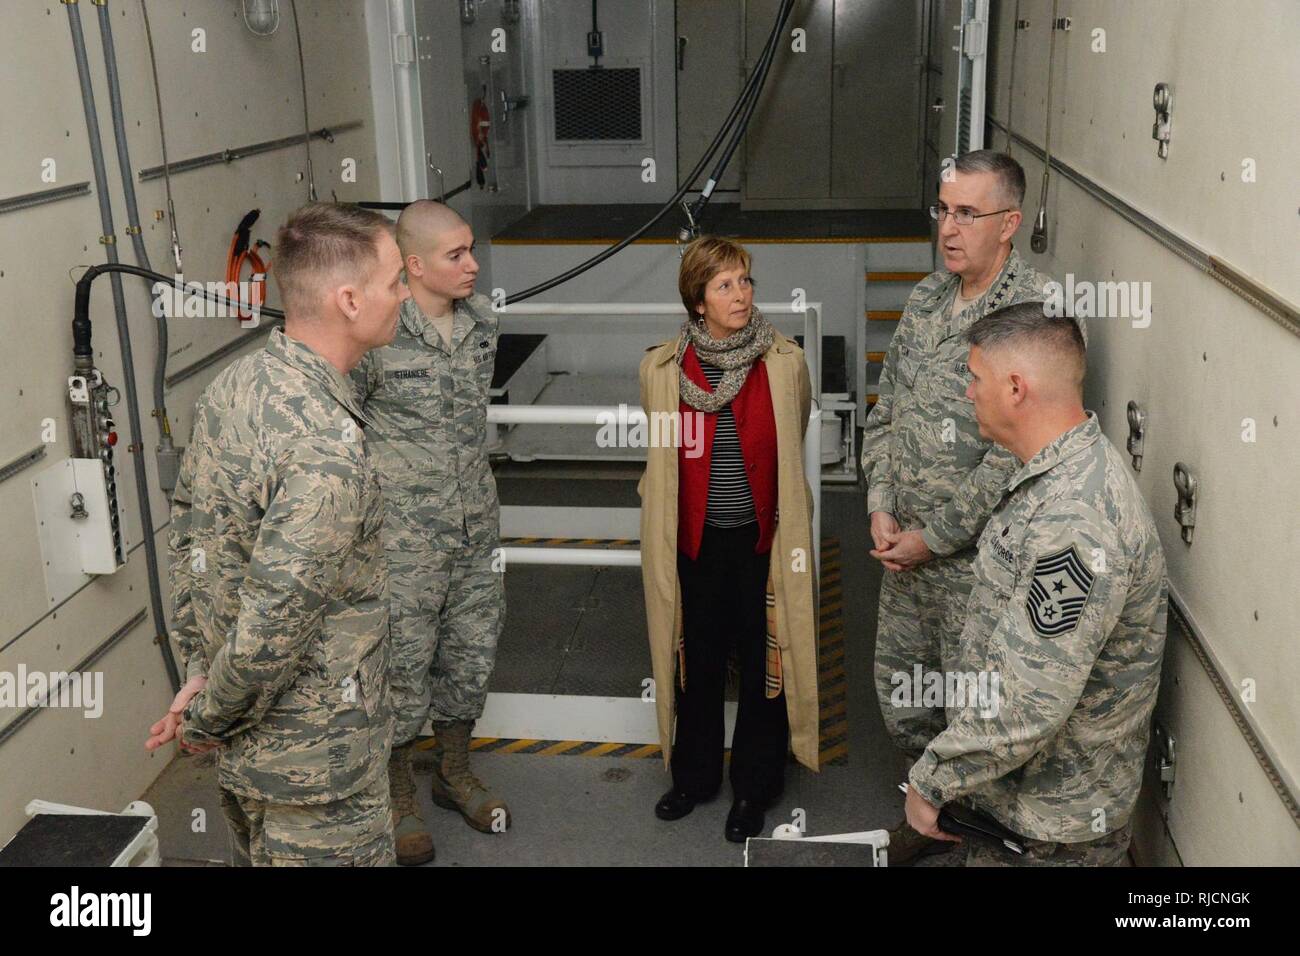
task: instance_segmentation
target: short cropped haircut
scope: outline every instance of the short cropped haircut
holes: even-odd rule
[[[1077,386],[1081,387],[1086,370],[1086,346],[1078,325],[1072,318],[1051,316],[1047,312],[1042,301],[1027,301],[1003,307],[987,314],[976,321],[966,333],[967,343],[986,352],[994,352],[1002,348],[1026,345],[1046,350],[1070,361],[1077,370]]]
[[[276,281],[285,311],[310,307],[315,295],[314,285],[337,271],[344,270],[360,279],[367,277],[378,262],[377,239],[382,232],[392,233],[392,222],[379,213],[352,205],[319,202],[306,205],[293,212],[276,234],[270,270]]]
[[[966,174],[987,172],[995,175],[1003,203],[1011,208],[1019,209],[1022,205],[1026,189],[1026,182],[1023,166],[1008,154],[988,149],[982,149],[966,153],[955,160],[954,169],[958,172]]]
[[[398,217],[396,224],[395,237],[404,258],[410,254],[423,255],[432,251],[430,244],[430,230],[437,234],[454,225],[469,226],[463,216],[444,203],[434,200],[415,200],[406,206]]]
[[[706,286],[717,274],[725,269],[740,267],[748,272],[751,265],[751,257],[747,250],[738,243],[725,238],[713,236],[702,236],[688,245],[682,258],[679,270],[679,294],[690,319],[699,318],[695,308],[704,302]]]

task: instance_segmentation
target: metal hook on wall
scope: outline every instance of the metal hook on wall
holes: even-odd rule
[[[1197,481],[1190,469],[1183,462],[1177,462],[1174,467],[1173,479],[1178,496],[1174,514],[1180,525],[1182,537],[1185,543],[1191,545],[1195,523]]]
[[[1127,450],[1132,457],[1132,466],[1136,472],[1140,472],[1143,455],[1143,451],[1147,414],[1135,400],[1130,400],[1127,405],[1127,416],[1129,427],[1129,433],[1127,441]]]

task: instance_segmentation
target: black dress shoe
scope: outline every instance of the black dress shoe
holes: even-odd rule
[[[660,819],[670,821],[679,819],[689,814],[694,808],[697,802],[696,798],[682,791],[674,789],[664,794],[656,804],[654,810],[656,816]]]
[[[727,817],[725,828],[725,837],[729,842],[743,843],[747,838],[759,836],[764,830],[764,811],[761,803],[741,798],[735,800]]]

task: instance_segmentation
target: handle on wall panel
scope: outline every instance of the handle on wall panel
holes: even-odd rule
[[[442,169],[434,164],[431,153],[426,153],[426,159],[429,169],[436,173],[439,180],[439,186],[438,197],[440,202],[445,202],[446,195],[444,174]]]

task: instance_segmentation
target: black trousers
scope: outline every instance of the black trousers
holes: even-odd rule
[[[671,764],[674,787],[698,798],[708,798],[721,787],[724,735],[724,698],[727,661],[731,647],[736,646],[740,676],[738,711],[732,742],[730,776],[734,796],[766,804],[781,795],[788,744],[788,724],[784,691],[773,700],[766,697],[766,632],[765,609],[769,554],[754,554],[759,528],[756,522],[737,528],[704,527],[702,544],[696,561],[678,552],[678,572],[682,595],[686,690],[677,687],[677,726]]]

